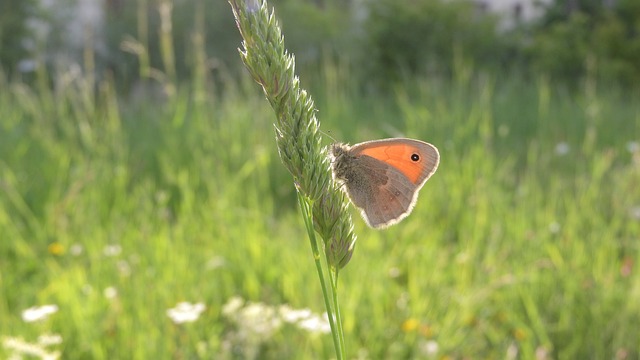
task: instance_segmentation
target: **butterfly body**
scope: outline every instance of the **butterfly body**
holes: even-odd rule
[[[397,223],[406,217],[412,210],[417,199],[418,191],[435,171],[439,163],[439,153],[435,146],[418,140],[399,138],[363,142],[352,146],[337,143],[331,147],[332,167],[334,179],[343,184],[347,194],[353,203],[360,209],[364,219],[372,228],[384,228]]]

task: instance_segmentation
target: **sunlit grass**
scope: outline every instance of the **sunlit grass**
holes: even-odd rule
[[[59,355],[63,359],[264,358],[329,358],[334,355],[330,337],[323,329],[323,303],[290,177],[278,161],[269,105],[248,78],[224,83],[225,91],[214,91],[204,75],[187,84],[161,83],[143,96],[119,96],[109,79],[94,85],[93,78],[73,70],[53,75],[55,88],[2,82],[0,101],[0,358],[29,351],[36,356]],[[340,141],[352,143],[400,135],[425,140],[439,147],[442,158],[438,173],[425,185],[413,214],[399,225],[383,231],[370,230],[354,213],[359,242],[351,262],[341,273],[341,299],[348,358],[497,358],[548,359],[605,358],[632,359],[640,357],[640,278],[638,274],[640,227],[640,106],[636,96],[586,81],[581,89],[567,91],[544,77],[528,79],[480,75],[461,64],[453,79],[421,78],[390,85],[385,94],[364,92],[349,74],[349,65],[327,62],[321,71],[301,71],[301,83],[314,95],[323,131]],[[57,308],[43,316],[23,318],[27,310],[49,309]]]
[[[548,358],[634,358],[639,354],[640,319],[638,261],[640,182],[640,111],[637,104],[603,90],[598,94],[599,113],[589,118],[585,94],[565,95],[543,81],[536,84],[479,82],[434,84],[419,79],[386,98],[360,97],[353,93],[319,93],[322,127],[340,140],[354,142],[400,134],[431,141],[442,149],[442,167],[424,189],[414,213],[400,225],[384,231],[371,230],[358,220],[356,225],[361,241],[342,277],[343,316],[349,353],[377,358],[462,357],[531,357],[546,353]],[[74,110],[71,99],[46,100],[53,96],[16,85],[0,96],[2,114],[0,224],[0,335],[12,345],[18,340],[37,344],[41,334],[61,335],[62,343],[47,346],[67,358],[232,358],[246,350],[237,325],[222,310],[234,296],[275,309],[283,305],[322,313],[323,305],[289,179],[277,160],[268,108],[258,93],[246,89],[191,108],[189,97],[180,95],[165,103],[131,105],[102,98],[118,107],[96,106],[93,114]],[[331,357],[330,337],[291,326],[276,328],[254,345],[260,358]],[[182,301],[206,307],[193,322],[175,323],[166,313]],[[38,322],[27,322],[21,317],[26,308],[55,304],[59,310]],[[15,349],[5,345],[0,352],[6,357]]]

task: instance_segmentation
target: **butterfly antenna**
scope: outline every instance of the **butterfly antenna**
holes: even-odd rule
[[[322,130],[320,130],[320,132],[330,138],[334,143],[337,142],[338,142],[334,137],[330,135],[331,131],[330,130],[326,132]]]

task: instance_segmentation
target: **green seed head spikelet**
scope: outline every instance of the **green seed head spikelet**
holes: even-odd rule
[[[266,0],[230,0],[238,28],[243,38],[243,47],[240,51],[241,58],[255,81],[261,85],[268,100],[276,114],[275,129],[276,141],[280,157],[284,165],[293,176],[297,189],[312,205],[313,227],[323,237],[327,261],[335,269],[340,269],[347,264],[353,252],[355,240],[351,218],[347,210],[347,202],[342,192],[333,184],[326,149],[322,148],[319,126],[313,101],[306,91],[301,89],[299,80],[295,74],[295,57],[285,49],[283,37],[273,11],[269,11]]]

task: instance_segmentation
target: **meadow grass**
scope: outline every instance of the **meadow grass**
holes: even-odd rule
[[[173,86],[166,98],[138,100],[116,94],[115,84],[68,72],[54,75],[55,86],[0,83],[0,158],[0,358],[14,354],[9,343],[18,339],[35,345],[42,334],[59,334],[63,342],[43,347],[67,359],[262,358],[331,358],[334,354],[330,335],[276,320],[281,304],[322,314],[324,305],[290,175],[279,161],[273,131],[273,113],[257,86],[245,78],[225,83],[226,92],[215,91],[199,77],[191,83]],[[327,64],[320,70],[301,74],[302,87],[312,90],[323,130],[340,141],[352,143],[400,135],[429,141],[439,147],[442,158],[438,171],[424,187],[414,212],[403,223],[383,231],[368,229],[354,211],[358,244],[351,262],[342,270],[340,292],[348,358],[394,359],[411,358],[632,359],[640,357],[640,276],[638,272],[640,229],[640,107],[637,95],[587,79],[580,89],[566,90],[544,77],[529,79],[478,74],[469,66],[460,66],[453,79],[419,78],[388,86],[387,92],[363,95],[345,65]],[[196,322],[175,324],[166,312],[182,301],[206,305]],[[55,303],[59,311],[40,321],[27,323],[21,316],[25,308]],[[245,300],[242,308],[228,306],[236,296]]]
[[[61,334],[62,343],[51,347],[68,359],[161,358],[330,358],[333,354],[329,335],[305,332],[289,324],[266,334],[243,335],[243,327],[221,313],[223,306],[234,296],[275,307],[285,304],[322,313],[322,300],[289,175],[277,159],[270,108],[253,84],[196,102],[185,89],[163,103],[132,103],[118,98],[108,83],[102,85],[95,100],[85,97],[81,77],[62,90],[49,91],[12,83],[0,95],[1,122],[0,271],[0,336],[34,342],[40,334]],[[341,302],[349,358],[541,358],[637,358],[640,354],[640,278],[636,267],[640,234],[640,150],[640,105],[612,89],[573,93],[561,91],[542,78],[535,81],[492,81],[491,77],[445,81],[425,79],[398,84],[391,95],[359,96],[345,75],[334,78],[337,69],[328,69],[326,75],[312,78],[323,129],[342,141],[356,142],[402,134],[432,142],[441,149],[442,165],[423,190],[414,213],[399,225],[383,231],[371,230],[356,218],[356,233],[361,237],[351,263],[342,271]],[[165,312],[181,301],[202,302],[207,308],[195,323],[174,324]],[[20,318],[23,309],[46,304],[57,304],[59,311],[41,322],[27,323]],[[0,352],[4,358],[12,352],[5,346]]]

